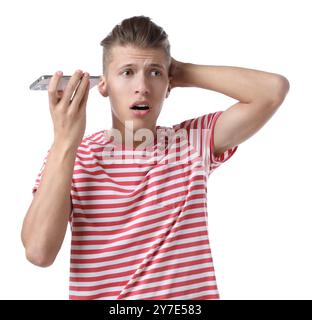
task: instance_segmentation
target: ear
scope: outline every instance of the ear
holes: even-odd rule
[[[166,96],[165,96],[167,99],[170,93],[170,89],[171,91],[170,85],[167,90]]]
[[[169,77],[169,84],[167,90],[166,97],[167,99],[169,95],[171,90],[171,78],[173,77]]]
[[[107,83],[106,79],[104,75],[101,75],[100,82],[98,84],[98,89],[101,95],[105,97],[108,97]]]

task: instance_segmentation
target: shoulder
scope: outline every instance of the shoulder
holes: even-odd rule
[[[173,126],[174,130],[185,129],[189,130],[192,129],[210,129],[212,128],[214,123],[220,115],[221,115],[222,111],[217,111],[210,113],[206,114],[196,117],[188,119],[174,125]]]
[[[97,131],[93,133],[87,134],[84,136],[81,142],[80,146],[93,145],[97,145],[95,144],[101,145],[105,145],[103,144],[107,143],[107,130],[103,129],[104,130]]]

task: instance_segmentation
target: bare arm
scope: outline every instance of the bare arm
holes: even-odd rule
[[[62,243],[66,233],[67,225],[71,211],[71,204],[70,193],[76,150],[58,145],[54,144],[51,149],[45,166],[40,184],[26,215],[23,225],[22,232],[22,241],[26,251],[26,256],[29,261],[39,266],[45,267],[51,265],[60,249]]]
[[[82,139],[85,130],[86,122],[86,106],[89,90],[89,79],[87,74],[79,84],[83,72],[77,72],[71,78],[65,90],[63,96],[63,91],[57,91],[57,86],[62,74],[57,72],[51,80],[49,87],[49,99],[50,111],[54,126],[54,142],[50,150],[38,189],[29,208],[24,220],[21,235],[22,241],[25,248],[27,259],[34,264],[43,267],[51,265],[55,259],[64,239],[70,214],[72,209],[70,195],[73,171],[77,149]],[[71,98],[78,84],[79,86],[72,100]]]
[[[238,145],[256,133],[272,116],[283,102],[289,90],[289,82],[284,76],[277,74],[251,69],[227,66],[218,66],[198,65],[187,63],[182,63],[173,59],[171,67],[171,88],[178,87],[197,87],[211,90],[219,92],[238,100],[239,101],[224,111],[218,119],[216,123],[214,134],[214,152],[215,156],[220,155],[228,149]]]

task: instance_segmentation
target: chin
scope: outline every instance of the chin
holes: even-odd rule
[[[133,122],[133,130],[135,131],[141,129],[145,129],[150,127],[150,123],[147,121],[146,121],[139,119],[135,119],[133,120],[129,120]]]

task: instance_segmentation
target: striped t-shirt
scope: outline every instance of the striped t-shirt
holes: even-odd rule
[[[207,178],[221,164],[231,157],[236,150],[237,146],[228,150],[218,157],[213,156],[213,133],[215,122],[223,111],[218,111],[168,127],[157,126],[157,136],[150,146],[132,149],[115,143],[113,138],[108,135],[109,130],[103,130],[84,137],[77,151],[72,181],[71,196],[73,209],[70,220],[72,230],[69,299],[122,299],[143,300],[180,299],[187,300],[218,299],[219,295],[215,275],[208,235],[207,204]],[[46,156],[32,192],[37,191],[48,155]]]

